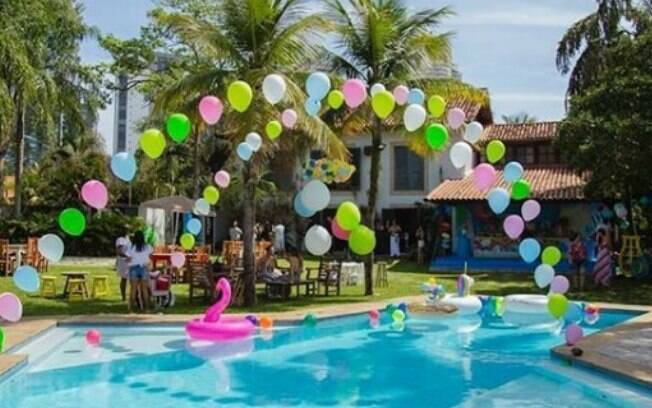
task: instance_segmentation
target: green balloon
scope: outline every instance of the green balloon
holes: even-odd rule
[[[516,200],[524,200],[530,196],[531,189],[530,185],[528,181],[523,179],[520,179],[513,183],[512,188],[512,198]]]
[[[444,114],[446,106],[446,102],[443,97],[436,95],[429,98],[427,105],[428,105],[428,109],[431,115],[435,117],[440,117]]]
[[[250,86],[246,82],[242,81],[235,81],[229,85],[227,92],[227,98],[233,109],[241,113],[246,111],[249,107],[252,101],[253,97],[253,92]]]
[[[434,150],[442,150],[446,145],[448,141],[449,137],[448,131],[446,127],[441,124],[437,123],[435,124],[431,124],[426,130],[426,141],[429,147]]]
[[[486,152],[487,158],[491,163],[495,163],[499,161],[504,157],[506,149],[502,141],[498,140],[493,140],[487,145]]]
[[[203,197],[209,204],[214,205],[219,201],[220,195],[219,191],[216,187],[212,186],[207,186],[203,191]]]
[[[145,242],[150,245],[155,245],[157,240],[156,235],[152,227],[151,226],[147,226],[143,231]]]
[[[329,93],[327,100],[329,106],[334,109],[338,109],[343,105],[344,101],[344,96],[342,92],[338,90],[334,90]]]
[[[166,147],[166,143],[164,135],[159,130],[155,129],[149,129],[144,132],[141,136],[140,141],[140,146],[146,155],[152,159],[156,159],[161,156]]]
[[[558,319],[565,315],[568,308],[568,300],[563,294],[555,293],[548,296],[548,309],[551,315],[557,319]]]
[[[542,263],[547,264],[553,267],[561,261],[562,256],[561,252],[558,247],[552,246],[547,246],[543,251],[541,257]]]
[[[5,339],[4,331],[1,326],[0,329],[0,353],[4,351],[4,347]]]
[[[377,116],[381,119],[386,119],[394,111],[395,105],[395,99],[392,93],[386,90],[381,91],[372,96],[372,107]]]
[[[375,232],[367,227],[363,225],[358,225],[351,233],[349,237],[349,247],[351,251],[358,255],[366,255],[371,253],[374,249],[376,245],[376,241]]]
[[[317,322],[318,324],[318,319],[315,315],[310,313],[305,316],[303,322],[305,326],[312,327],[316,326]]]
[[[339,205],[336,214],[336,219],[337,223],[343,230],[347,231],[351,231],[355,229],[361,222],[361,214],[359,209],[355,203],[349,201],[345,201]]]
[[[266,135],[268,136],[270,140],[274,140],[280,136],[282,132],[282,126],[280,122],[275,120],[268,123],[267,124],[265,130],[266,131]]]
[[[189,250],[193,248],[195,244],[195,238],[192,234],[188,233],[181,234],[180,241],[181,246],[186,250]]]
[[[402,310],[398,309],[397,309],[392,312],[392,318],[394,322],[403,322],[405,319],[405,314]]]
[[[74,236],[80,236],[84,231],[86,227],[86,221],[84,216],[82,212],[77,209],[73,208],[67,208],[61,212],[58,218],[59,225],[63,231],[69,235]]]
[[[167,134],[177,143],[181,143],[186,140],[189,135],[191,131],[191,123],[189,118],[185,114],[177,113],[170,116],[169,117],[166,124]]]

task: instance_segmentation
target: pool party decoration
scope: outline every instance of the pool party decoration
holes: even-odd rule
[[[513,183],[511,188],[512,194],[512,198],[516,200],[522,200],[526,199],[530,196],[531,190],[530,184],[527,180],[521,179]]]
[[[571,324],[566,328],[565,335],[566,344],[569,346],[575,345],[583,336],[583,330],[579,325],[575,324]]]
[[[518,181],[523,176],[524,170],[523,166],[519,162],[511,161],[505,165],[503,173],[503,177],[507,182],[512,183]]]
[[[320,180],[312,180],[305,185],[302,190],[302,201],[306,208],[315,212],[320,211],[327,207],[330,201],[330,192],[327,186]]]
[[[424,92],[420,89],[416,88],[411,88],[408,94],[408,103],[411,104],[423,105],[423,104],[425,100],[425,96]]]
[[[255,132],[251,132],[246,136],[245,140],[245,144],[246,142],[251,148],[252,152],[257,152],[260,148],[262,145],[262,139],[260,135]]]
[[[495,163],[499,161],[505,156],[506,148],[503,142],[499,140],[493,140],[488,143],[486,150],[486,154],[487,158],[490,163]]]
[[[389,303],[389,305],[388,303],[383,311],[391,317],[394,311],[397,310],[397,306],[392,303]]]
[[[318,225],[314,225],[309,228],[305,236],[304,241],[305,246],[308,251],[313,255],[317,256],[321,256],[325,254],[330,250],[332,242],[331,236],[325,228]]]
[[[89,180],[82,185],[81,192],[81,196],[84,202],[90,206],[96,209],[101,209],[105,208],[108,202],[108,191],[105,185],[101,181],[95,180]]]
[[[466,167],[470,167],[472,164],[473,156],[473,152],[471,146],[464,142],[460,141],[455,143],[451,148],[449,154],[450,159],[453,166],[459,169]]]
[[[565,276],[561,275],[556,275],[553,279],[550,285],[550,288],[551,292],[557,293],[564,294],[569,290],[570,286],[570,284],[568,280]]]
[[[165,137],[159,130],[155,129],[146,130],[141,136],[139,143],[142,150],[148,157],[152,159],[156,159],[162,155],[165,149],[166,145]]]
[[[331,83],[330,79],[326,73],[320,72],[315,72],[310,74],[306,81],[306,92],[311,98],[316,100],[320,100],[324,99],[327,95],[331,88]]]
[[[218,200],[219,200],[220,196],[219,190],[216,187],[212,186],[207,186],[203,191],[202,197],[210,204],[213,205],[217,204]]]
[[[227,171],[223,170],[220,170],[215,174],[214,179],[215,183],[221,188],[226,188],[229,186],[230,182],[230,175]]]
[[[459,108],[453,108],[448,111],[447,116],[447,122],[450,127],[455,130],[461,127],[464,123],[466,115],[464,111]]]
[[[181,143],[185,141],[190,134],[192,126],[190,120],[186,115],[180,113],[176,113],[169,116],[166,123],[166,128],[167,132],[171,139],[177,143]]]
[[[84,231],[86,227],[86,220],[83,214],[78,209],[72,208],[65,209],[59,214],[58,221],[60,228],[67,234],[73,236],[80,236]]]
[[[311,313],[310,313],[306,315],[303,320],[303,324],[308,327],[314,327],[317,325],[318,321],[318,320],[317,316]]]
[[[543,264],[549,265],[553,267],[560,262],[562,256],[561,252],[558,247],[552,246],[548,246],[543,250],[541,258]]]
[[[374,113],[381,119],[385,119],[391,115],[394,110],[395,106],[395,100],[393,94],[383,89],[373,94],[371,102]]]
[[[86,332],[85,339],[86,339],[86,343],[92,346],[96,346],[100,345],[102,336],[101,337],[101,333],[97,330],[91,329]]]
[[[342,87],[342,92],[344,96],[346,105],[350,108],[354,109],[361,105],[367,97],[367,91],[365,83],[360,80],[356,79],[350,79],[345,81]]]
[[[380,83],[376,83],[371,86],[369,93],[372,98],[377,94],[383,91],[386,91],[386,87],[382,84]]]
[[[566,297],[562,294],[556,293],[552,293],[548,298],[548,311],[554,318],[559,319],[565,314],[568,308],[568,301]]]
[[[331,233],[337,238],[341,240],[348,240],[348,239],[350,235],[350,231],[347,231],[341,228],[337,222],[337,221],[334,217],[331,221]]]
[[[273,323],[274,323],[272,318],[268,316],[262,316],[259,320],[259,324],[262,329],[265,330],[269,330],[273,328]]]
[[[464,140],[472,144],[477,143],[480,139],[484,130],[483,125],[476,121],[473,121],[467,125],[465,131],[464,136]]]
[[[201,221],[197,218],[190,218],[187,223],[185,227],[186,231],[195,236],[199,235],[202,229],[202,225]]]
[[[22,317],[23,309],[22,304],[19,298],[15,294],[8,292],[0,294],[0,319],[3,319],[13,323],[20,321]]]
[[[184,266],[186,261],[185,253],[181,252],[173,252],[170,257],[170,262],[173,268],[180,268]]]
[[[523,220],[520,216],[516,215],[510,215],[504,219],[503,226],[504,230],[508,237],[514,240],[518,239],[524,230],[525,225]]]
[[[0,352],[1,354],[4,350],[5,338],[4,331],[1,326],[0,329]]]
[[[399,106],[403,106],[404,105],[408,102],[409,90],[405,85],[399,85],[394,88],[393,92],[392,92],[396,102]]]
[[[243,81],[239,80],[240,81],[235,81],[230,84],[227,90],[227,98],[231,106],[238,112],[242,113],[246,111],[249,107],[252,101],[253,97],[253,92],[249,84]]]
[[[214,96],[204,96],[200,101],[198,108],[201,117],[204,122],[209,125],[214,125],[218,123],[223,113],[224,108],[223,104],[220,99]]]
[[[539,288],[545,288],[551,284],[555,276],[555,272],[552,266],[545,264],[540,264],[535,270],[534,274],[535,282]]]
[[[50,262],[58,262],[62,259],[64,252],[64,244],[60,237],[54,234],[46,234],[39,238],[37,243],[37,247],[40,254]]]
[[[531,263],[537,260],[541,252],[541,247],[539,243],[536,239],[532,238],[525,238],[519,245],[519,253],[522,259],[527,263]]]
[[[302,193],[298,192],[295,196],[293,203],[293,206],[296,213],[301,217],[306,218],[311,218],[315,213],[316,212],[309,209],[303,204],[302,197]]]
[[[344,103],[344,95],[341,91],[337,90],[332,90],[329,94],[328,93],[327,102],[330,108],[335,109],[339,109]]]
[[[274,105],[282,100],[286,92],[287,86],[285,81],[283,77],[277,74],[270,74],[264,78],[262,86],[263,94],[265,98],[270,104]]]
[[[397,309],[393,311],[392,316],[392,320],[395,322],[401,323],[402,322],[405,320],[406,316],[404,312],[405,311],[399,310],[401,309]]]
[[[34,293],[38,291],[40,287],[40,279],[37,270],[33,267],[28,265],[24,265],[17,268],[14,272],[13,277],[13,281],[16,287],[25,292]]]
[[[495,168],[491,165],[487,163],[483,163],[476,166],[473,171],[473,177],[475,185],[478,190],[483,191],[488,190],[494,183],[496,179],[496,172]]]
[[[285,110],[284,110],[281,116],[281,121],[283,125],[284,126],[289,129],[295,128],[294,127],[297,121],[297,114],[295,110],[291,109],[287,109]]]
[[[335,219],[337,223],[343,230],[348,231],[352,231],[360,224],[361,220],[361,214],[359,209],[357,205],[350,201],[343,201],[338,207],[336,214]]]
[[[444,98],[438,95],[434,95],[428,99],[428,103],[427,104],[429,112],[433,117],[438,118],[442,116],[445,112],[446,102]]]
[[[510,200],[509,193],[504,189],[500,187],[496,187],[491,190],[488,195],[488,202],[491,209],[497,215],[502,213],[506,210],[509,205]]]
[[[564,321],[568,324],[579,324],[583,321],[584,315],[582,308],[582,305],[576,302],[569,302],[569,306],[564,316]]]
[[[317,116],[317,115],[321,109],[321,101],[316,99],[309,98],[305,101],[304,106],[304,111],[305,109],[307,115],[311,117],[313,117]]]
[[[441,124],[436,123],[428,126],[425,134],[427,143],[430,148],[434,150],[441,150],[445,147],[448,142],[449,136],[447,128]]]
[[[375,320],[379,319],[380,315],[380,314],[377,309],[373,309],[368,312],[369,319],[375,319]]]
[[[358,255],[368,255],[374,250],[376,245],[376,241],[375,232],[369,228],[363,225],[359,225],[352,231],[348,241],[350,250]]]
[[[524,220],[529,222],[537,218],[541,211],[541,205],[535,200],[532,199],[525,201],[521,207],[521,213]]]
[[[196,200],[193,208],[193,213],[197,215],[208,216],[210,213],[210,205],[207,200],[203,198],[199,198],[201,199]]]
[[[119,152],[112,157],[110,165],[111,170],[114,175],[118,178],[126,182],[132,181],[135,176],[137,170],[137,166],[135,158],[133,154],[126,152]]]
[[[232,296],[231,287],[228,280],[224,278],[220,278],[216,285],[216,289],[221,295],[218,301],[206,310],[203,318],[193,319],[186,324],[185,329],[186,333],[191,339],[198,340],[214,341],[215,342],[236,340],[250,337],[255,329],[255,325],[249,320],[243,317],[227,316],[222,314],[230,304]]]
[[[244,161],[248,161],[252,158],[253,151],[250,145],[245,142],[241,142],[237,147],[236,152],[239,158]]]
[[[151,226],[147,225],[143,230],[144,237],[145,241],[148,245],[154,246],[156,244],[157,238],[156,234],[154,230]]]
[[[420,128],[424,123],[426,118],[426,112],[422,105],[416,104],[410,104],[405,110],[403,116],[404,125],[407,131],[411,132],[416,130]]]
[[[584,311],[584,322],[588,324],[588,325],[592,325],[596,323],[599,319],[599,308],[594,305],[590,304],[585,306]]]
[[[273,141],[274,140],[278,138],[281,134],[283,129],[281,123],[278,121],[274,120],[269,122],[268,122],[265,128],[266,135],[267,135],[269,139]]]
[[[191,250],[194,247],[195,243],[195,238],[193,234],[189,233],[185,233],[181,235],[180,239],[180,243],[183,249],[187,250]]]

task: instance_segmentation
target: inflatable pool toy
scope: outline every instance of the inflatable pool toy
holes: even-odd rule
[[[544,295],[526,294],[507,295],[504,300],[504,312],[502,318],[505,323],[515,326],[524,326],[524,327],[548,329],[559,326],[559,322],[553,318],[548,311],[547,305],[548,301],[548,297]]]
[[[231,288],[228,280],[221,278],[215,287],[222,293],[221,299],[208,309],[203,318],[194,319],[187,323],[185,329],[188,336],[194,340],[205,340],[218,342],[225,341],[236,340],[249,337],[255,329],[255,325],[250,320],[240,317],[220,316],[228,306],[231,300]]]
[[[470,295],[468,296],[458,296],[448,295],[439,301],[442,304],[456,307],[459,315],[463,315],[478,314],[482,309],[482,302],[479,297]]]
[[[457,278],[457,293],[458,297],[465,297],[470,295],[471,288],[474,283],[474,279],[467,275],[465,270],[465,272]]]

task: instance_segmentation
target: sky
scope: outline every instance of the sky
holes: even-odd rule
[[[408,5],[416,10],[428,7],[435,8],[447,6],[456,14],[445,21],[441,30],[452,32],[453,59],[464,80],[477,87],[487,88],[490,93],[494,120],[499,122],[502,115],[526,112],[541,120],[556,120],[562,118],[564,113],[563,99],[568,79],[560,75],[555,68],[555,51],[558,42],[567,28],[575,21],[594,10],[595,0],[405,0]],[[138,37],[140,27],[147,23],[147,11],[153,7],[153,0],[82,0],[85,18],[88,24],[95,26],[103,33],[111,33],[120,38]],[[114,110],[111,103],[104,112],[100,112],[99,131],[103,136],[108,150],[112,147]],[[108,56],[95,42],[89,41],[82,46],[82,58],[91,63],[108,60]]]

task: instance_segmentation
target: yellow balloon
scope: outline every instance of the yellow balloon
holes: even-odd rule
[[[270,140],[274,140],[280,136],[282,131],[282,126],[280,122],[275,120],[274,121],[270,121],[266,126],[265,131],[266,129],[266,133]]]
[[[246,82],[242,81],[235,81],[229,85],[227,92],[227,97],[229,102],[234,109],[239,112],[245,112],[249,107],[252,101],[253,97],[253,92],[250,86]]]
[[[395,107],[395,99],[392,93],[388,91],[384,90],[380,91],[373,95],[372,100],[372,107],[377,116],[381,119],[386,119],[393,111]]]
[[[446,102],[443,97],[436,95],[429,98],[428,103],[428,109],[432,116],[439,117],[443,115],[445,111],[446,106]]]
[[[166,147],[166,143],[165,138],[162,132],[156,129],[149,129],[144,132],[141,136],[140,141],[140,146],[141,148],[147,156],[153,159],[156,159],[161,156]]]

